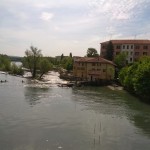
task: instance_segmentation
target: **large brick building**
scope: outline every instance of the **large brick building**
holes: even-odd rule
[[[114,47],[114,51],[113,56],[114,57],[122,52],[125,52],[127,55],[127,62],[130,63],[131,63],[137,60],[142,56],[148,55],[149,57],[150,55],[150,40],[110,40],[112,43]],[[103,57],[107,54],[106,53],[107,46],[109,42],[110,41],[106,41],[106,42],[99,43],[101,44],[101,49],[100,56]]]

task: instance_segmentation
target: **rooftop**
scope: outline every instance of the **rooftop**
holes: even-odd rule
[[[150,40],[146,39],[142,40],[141,38],[141,40],[139,39],[135,40],[131,39],[124,39],[120,40],[109,40],[114,44],[150,44]],[[106,44],[110,41],[106,41],[101,43],[99,44]]]
[[[93,62],[97,62],[110,64],[115,65],[113,62],[108,60],[101,57],[79,57],[73,61],[78,62],[88,62],[86,63],[91,62],[92,63]]]

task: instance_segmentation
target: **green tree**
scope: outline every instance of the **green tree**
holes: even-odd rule
[[[12,74],[19,75],[23,75],[24,72],[23,71],[22,66],[18,67],[15,63],[12,63],[11,68],[10,74],[11,73]]]
[[[137,70],[136,69],[133,85],[134,83],[134,90],[137,95],[141,96],[147,100],[147,98],[150,102],[150,57],[144,57],[139,61],[138,65]]]
[[[39,66],[41,67],[39,67],[41,75],[40,74],[40,78],[42,78],[42,76],[53,68],[52,62],[51,64],[48,60],[49,59],[43,58],[40,60],[40,65]]]
[[[62,53],[61,58],[62,61],[64,57],[64,56]]]
[[[31,46],[30,49],[31,50],[26,50],[25,53],[26,56],[25,59],[27,66],[30,70],[32,74],[32,77],[35,78],[36,77],[36,73],[37,69],[39,66],[39,61],[42,56],[41,51],[42,50],[40,50],[35,47]]]
[[[11,62],[8,56],[6,55],[0,55],[0,70],[3,71],[10,71],[11,67]]]
[[[69,55],[72,59],[72,53],[71,53]]]
[[[107,45],[106,52],[105,59],[107,59],[111,61],[113,60],[113,55],[114,49],[113,44],[110,40],[109,43]]]
[[[67,57],[67,60],[65,64],[65,68],[68,72],[69,71],[73,69],[73,60],[70,56],[68,59]]]
[[[87,57],[95,57],[99,56],[99,55],[96,49],[94,48],[88,48],[87,53]]]
[[[117,66],[117,67],[119,70],[127,65],[126,63],[127,55],[127,54],[123,52],[121,53],[114,58],[114,62]]]
[[[140,97],[142,97],[143,100],[148,100],[150,103],[150,57],[144,57],[139,61],[134,63],[130,66],[128,66],[124,68],[122,68],[119,74],[119,79],[121,83],[128,91],[137,95]]]

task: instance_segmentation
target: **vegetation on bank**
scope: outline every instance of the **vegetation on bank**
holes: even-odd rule
[[[15,63],[11,63],[11,61],[9,57],[10,56],[0,54],[0,71],[4,71],[10,73],[8,74],[22,75],[23,75],[23,73],[22,66],[20,66],[18,67]]]
[[[139,61],[135,62],[132,64],[126,64],[126,59],[127,55],[124,53],[120,53],[122,54],[117,55],[114,61],[117,65],[117,76],[115,77],[119,77],[119,80],[122,86],[128,91],[142,98],[142,100],[149,101],[150,103],[150,57],[144,57],[139,60]],[[73,57],[71,52],[68,56],[60,55],[62,56],[52,57],[43,57],[41,50],[40,50],[35,47],[31,46],[30,49],[25,51],[25,57],[22,59],[23,67],[27,68],[31,71],[33,79],[35,77],[42,78],[42,76],[52,69],[61,70],[62,68],[67,70],[69,72],[73,70]],[[6,55],[0,55],[0,71],[5,71],[11,74],[19,75],[23,75],[23,73],[22,66],[18,67],[15,63],[11,63],[10,57]],[[88,48],[86,57],[95,57],[99,54],[96,52],[98,51],[93,48]],[[108,48],[108,55],[111,59],[111,56],[112,52],[110,52],[111,42]]]
[[[134,94],[135,94],[141,98],[142,98],[143,101],[147,101],[150,102],[150,57],[147,56],[140,59],[139,61],[135,62],[131,65],[125,67],[121,69],[121,71],[119,73],[119,77],[120,83],[124,86],[126,90]]]
[[[42,53],[40,52],[42,51],[37,48],[32,46],[31,45],[30,49],[25,51],[25,58],[24,56],[22,63],[23,61],[23,67],[28,68],[30,71],[32,75],[32,78],[37,78],[41,79],[43,75],[47,73],[49,71],[53,69],[57,69],[63,68],[67,70],[67,71],[71,71],[73,68],[73,62],[72,53],[69,54],[69,56],[63,56],[63,54],[59,57],[54,57],[56,58],[50,57],[43,57]]]
[[[0,71],[7,71],[7,72],[11,70],[11,63],[9,57],[6,55],[4,55],[0,54]]]

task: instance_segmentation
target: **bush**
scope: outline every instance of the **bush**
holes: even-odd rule
[[[129,92],[134,93],[139,96],[143,98],[147,101],[147,99],[150,103],[150,57],[143,57],[140,61],[133,63],[133,65],[126,67],[121,70],[119,74],[119,78],[120,82]]]

